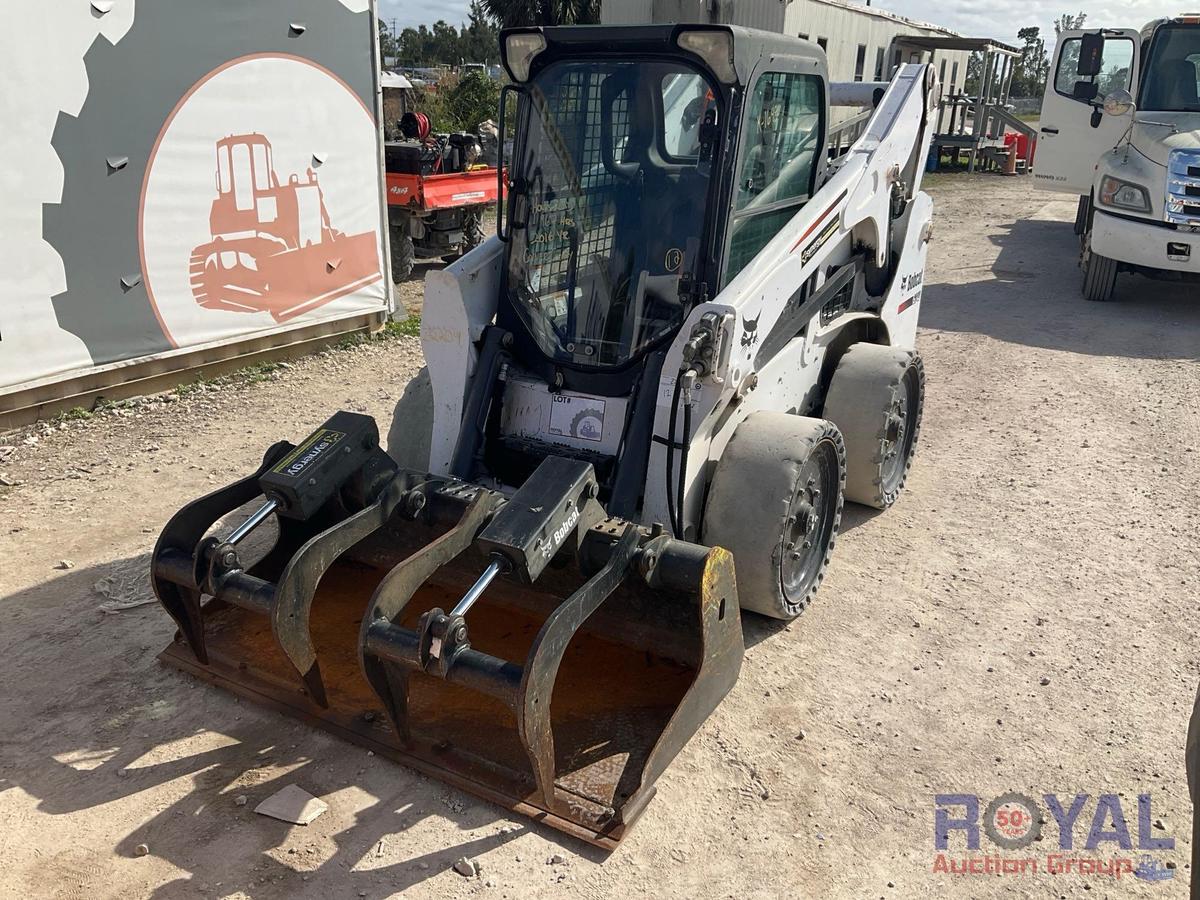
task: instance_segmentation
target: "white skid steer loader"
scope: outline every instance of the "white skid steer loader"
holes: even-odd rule
[[[904,483],[920,429],[924,372],[914,344],[933,204],[919,188],[931,132],[932,68],[904,65],[887,88],[863,137],[841,159],[827,159],[827,97],[867,93],[862,85],[828,85],[824,52],[809,42],[733,27],[652,26],[511,31],[504,35],[505,61],[520,100],[500,234],[469,257],[428,277],[421,335],[429,372],[398,405],[388,444],[400,463],[505,489],[517,486],[549,454],[585,459],[595,466],[607,512],[647,524],[662,523],[676,537],[733,551],[741,608],[784,619],[799,614],[819,584],[836,536],[843,497],[881,509],[892,505]]]
[[[614,847],[653,795],[656,778],[735,683],[743,654],[741,609],[788,620],[801,612],[817,589],[834,546],[844,499],[886,509],[903,487],[919,432],[925,381],[914,345],[932,203],[919,189],[936,87],[929,66],[907,64],[875,92],[875,110],[864,134],[843,157],[829,159],[829,102],[871,89],[828,84],[825,53],[809,42],[731,26],[517,28],[501,35],[503,61],[513,82],[502,92],[500,145],[512,119],[513,156],[499,165],[505,194],[496,236],[427,281],[421,338],[428,365],[398,403],[385,454],[371,418],[340,411],[304,442],[272,446],[258,471],[187,506],[168,523],[152,558],[157,595],[180,629],[164,660],[602,846]],[[259,526],[276,530],[271,548],[254,554],[248,536]],[[255,511],[230,531],[221,519],[254,502]]]

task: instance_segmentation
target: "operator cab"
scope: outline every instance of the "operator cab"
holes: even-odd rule
[[[502,95],[502,126],[515,105],[515,133],[511,160],[505,161],[507,196],[497,228],[505,246],[496,324],[514,336],[500,404],[494,404],[485,468],[507,484],[519,484],[545,453],[564,453],[593,462],[607,501],[619,467],[648,455],[649,434],[625,433],[640,407],[654,408],[663,355],[695,305],[713,297],[806,203],[822,177],[825,112],[825,54],[815,45],[782,36],[727,26],[652,26],[612,29],[598,26],[507,30],[501,37],[503,62],[513,82]]]
[[[506,31],[502,39],[506,64],[520,98],[514,156],[508,166],[509,207],[500,234],[507,239],[501,324],[527,336],[540,356],[559,366],[581,369],[621,369],[671,338],[701,295],[714,293],[763,246],[752,233],[777,232],[811,194],[822,161],[824,54],[813,44],[744,29],[696,26],[620,28],[621,44],[606,39],[617,32],[600,26]],[[752,229],[729,228],[729,217],[711,211],[732,208],[744,216],[769,209],[778,215]],[[772,72],[759,79],[746,104],[743,89],[769,50]],[[743,122],[732,121],[735,97]],[[801,67],[806,77],[787,77]]]

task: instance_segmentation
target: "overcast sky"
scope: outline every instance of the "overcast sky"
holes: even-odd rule
[[[1138,28],[1154,18],[1179,14],[1185,7],[1200,7],[1200,0],[1149,0],[1026,0],[1018,3],[993,0],[875,0],[875,6],[913,18],[941,25],[971,36],[985,36],[1016,43],[1016,30],[1031,24],[1039,26],[1053,38],[1052,22],[1062,13],[1088,12],[1088,25]],[[431,24],[440,18],[456,25],[467,18],[468,0],[428,0],[424,2],[409,0],[378,0],[380,16],[389,23],[394,19],[397,29],[422,24]]]

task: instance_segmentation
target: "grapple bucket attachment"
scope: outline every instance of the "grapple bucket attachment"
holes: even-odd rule
[[[349,476],[349,459],[337,475],[342,487],[314,495],[303,518],[286,518],[298,502],[269,477],[304,458],[312,438],[297,447],[275,445],[256,474],[183,508],[165,528],[153,561],[156,592],[181,629],[163,660],[275,708],[281,709],[495,802],[604,847],[614,847],[653,795],[655,780],[735,683],[744,652],[731,557],[725,550],[691,544],[603,514],[590,464],[550,456],[512,497],[459,481],[394,470],[375,447]],[[279,541],[262,561],[242,572],[233,541],[254,519],[224,540],[204,537],[215,521],[261,494],[279,520]],[[322,431],[350,431],[335,415]],[[301,474],[319,482],[324,475],[309,464]]]

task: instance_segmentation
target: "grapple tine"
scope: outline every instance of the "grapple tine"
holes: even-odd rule
[[[621,536],[617,541],[606,564],[581,587],[552,612],[539,632],[528,655],[521,682],[520,702],[517,709],[519,734],[533,768],[538,791],[549,810],[561,806],[555,794],[555,751],[550,716],[550,708],[554,685],[567,646],[583,624],[626,578],[639,544],[639,529],[627,523]]]
[[[314,659],[311,665],[305,670],[300,670],[301,678],[305,685],[310,697],[319,705],[324,708],[329,708],[329,703],[320,669],[319,663]]]
[[[407,674],[395,681],[379,651],[396,653],[396,641],[405,641],[410,633],[394,626],[417,590],[440,568],[468,549],[499,498],[489,491],[479,490],[466,506],[459,521],[441,536],[391,569],[375,590],[362,621],[359,646],[360,662],[365,676],[382,702],[396,732],[405,739],[409,732],[407,717]],[[412,641],[412,646],[404,648],[416,656],[416,642]],[[385,650],[387,643],[394,645]]]
[[[152,586],[160,603],[176,623],[190,648],[201,663],[208,664],[201,599],[205,575],[200,543],[206,532],[220,519],[260,495],[258,479],[294,447],[286,441],[277,443],[268,449],[258,470],[246,477],[197,499],[180,509],[168,522],[157,541],[152,558]]]
[[[345,520],[313,537],[292,556],[279,580],[271,610],[272,628],[276,641],[305,684],[311,697],[322,707],[328,707],[328,700],[311,635],[310,621],[313,598],[321,578],[340,556],[360,541],[383,526],[407,495],[408,478],[401,474],[388,483],[374,503]]]

